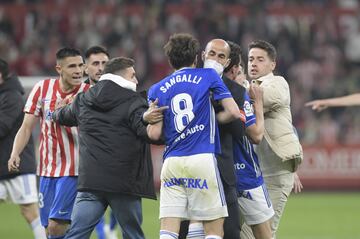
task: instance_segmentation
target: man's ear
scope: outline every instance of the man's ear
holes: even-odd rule
[[[198,55],[196,55],[193,63],[194,67],[197,67],[198,61]]]
[[[276,66],[276,62],[274,60],[271,64],[271,69],[273,72]]]
[[[88,74],[88,65],[86,63],[84,66],[84,72],[87,76]]]
[[[228,67],[231,61],[229,57],[224,65],[224,69],[225,67],[226,69],[227,65]]]
[[[57,64],[55,67],[56,70],[59,75],[61,74],[61,66]]]
[[[205,62],[205,51],[202,51],[201,57],[203,62]]]

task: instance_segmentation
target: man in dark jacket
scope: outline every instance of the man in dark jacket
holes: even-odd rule
[[[156,199],[154,187],[152,165],[148,136],[146,130],[146,125],[143,120],[143,115],[148,107],[147,102],[136,91],[137,80],[135,74],[133,59],[120,57],[111,60],[105,66],[104,73],[97,84],[84,94],[79,94],[71,104],[54,112],[53,119],[64,125],[79,127],[80,160],[78,184],[78,193],[74,207],[71,226],[66,238],[89,238],[94,227],[104,213],[108,205],[111,207],[122,229],[124,239],[134,238],[138,239],[145,238],[141,226],[142,220],[141,197]],[[162,113],[159,109],[159,114],[162,120]]]
[[[10,157],[14,139],[17,132],[21,125],[24,115],[22,111],[24,105],[24,101],[22,97],[24,91],[18,79],[15,75],[10,75],[8,64],[4,60],[0,59],[0,200],[4,200],[10,198],[12,202],[19,205],[22,214],[31,227],[35,238],[46,238],[45,232],[44,228],[40,225],[36,179],[36,166],[33,141],[31,140],[24,150],[20,157],[25,159],[18,172],[12,174],[8,170],[8,161]]]

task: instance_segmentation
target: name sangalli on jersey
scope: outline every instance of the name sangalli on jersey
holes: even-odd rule
[[[177,83],[186,82],[195,84],[199,84],[202,79],[202,77],[198,77],[197,75],[192,76],[191,74],[184,74],[182,75],[178,75],[171,77],[166,83],[165,81],[165,85],[161,86],[160,89],[163,93],[166,93],[171,87]]]

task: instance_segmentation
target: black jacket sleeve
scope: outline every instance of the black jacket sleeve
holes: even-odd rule
[[[148,142],[150,142],[150,140],[147,134],[146,126],[142,120],[143,114],[148,108],[148,107],[145,101],[141,98],[136,98],[131,104],[128,111],[128,115],[129,123],[131,128],[136,134],[136,135],[140,137]]]
[[[81,97],[76,97],[74,101],[70,104],[58,109],[52,113],[52,119],[62,125],[70,127],[78,126],[77,115],[77,110],[76,110],[79,103],[79,98]]]
[[[160,145],[164,144],[162,140],[156,141],[150,139],[147,134],[147,126],[145,122],[143,122],[143,116],[144,112],[148,109],[148,105],[145,99],[141,98],[137,98],[137,99],[133,101],[129,108],[128,115],[130,126],[135,133],[140,137],[148,143],[159,145]]]
[[[22,113],[22,106],[23,108],[22,98],[20,94],[13,91],[8,94],[9,93],[3,93],[2,97],[0,99],[0,138],[3,138],[7,136],[10,132],[14,126],[15,123],[18,118]]]

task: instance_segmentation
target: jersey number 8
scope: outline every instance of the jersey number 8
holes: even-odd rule
[[[184,130],[187,125],[192,121],[195,116],[193,112],[193,103],[192,98],[189,94],[183,93],[174,96],[171,101],[171,107],[172,111],[174,114],[174,124],[177,132],[180,133]]]

